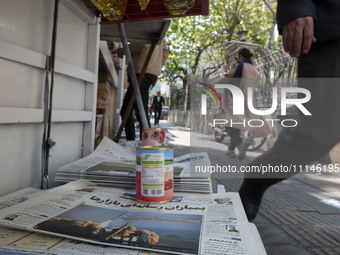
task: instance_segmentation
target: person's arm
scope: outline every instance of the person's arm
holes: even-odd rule
[[[153,98],[153,103],[152,103],[154,110],[156,108],[157,98],[155,95]]]
[[[278,0],[277,15],[278,28],[280,33],[282,35],[282,39],[284,50],[289,53],[293,57],[298,57],[301,53],[305,54],[309,52],[312,43],[316,41],[314,34],[314,23],[316,19],[316,9],[314,4],[312,0]]]
[[[237,63],[233,64],[233,65],[230,70],[229,69],[225,75],[225,76],[229,78],[233,78],[237,69],[238,63]]]
[[[162,66],[164,66],[169,55],[169,51],[165,40],[163,40],[163,47],[162,62]]]

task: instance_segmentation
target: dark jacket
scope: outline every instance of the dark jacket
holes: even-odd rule
[[[312,16],[315,21],[315,29],[314,34],[317,41],[321,41],[333,39],[340,38],[340,0],[278,0],[277,13],[277,21],[280,34],[282,33],[282,27],[291,21],[297,18],[307,16]]]
[[[160,100],[158,103],[157,96],[154,96],[153,101],[153,105],[152,103],[154,111],[162,109],[162,103],[164,104],[165,102],[163,96],[160,96]]]

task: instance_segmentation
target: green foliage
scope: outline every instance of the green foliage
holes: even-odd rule
[[[247,42],[260,44],[264,50],[269,47],[272,48],[279,47],[277,41],[275,44],[272,40],[275,22],[276,1],[262,0],[210,0],[209,16],[193,16],[173,19],[167,32],[167,40],[170,53],[162,78],[168,81],[170,85],[175,85],[179,78],[182,80],[185,88],[187,76],[191,74],[205,73],[219,69],[224,64],[226,53],[226,44],[232,40],[238,40],[237,32],[242,29],[248,30]],[[209,66],[205,65],[209,62]]]

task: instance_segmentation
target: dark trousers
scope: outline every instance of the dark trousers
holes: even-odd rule
[[[155,124],[159,124],[160,117],[161,115],[162,107],[156,107],[158,108],[154,109],[155,116],[155,120],[154,124],[157,125]]]
[[[319,159],[329,152],[340,140],[340,77],[340,46],[340,39],[315,43],[309,53],[300,57],[298,63],[298,68],[299,86],[309,90],[311,94],[311,98],[309,102],[304,104],[307,110],[311,112],[312,116],[306,116],[300,113],[301,119],[298,126],[294,128],[285,129],[280,133],[278,138],[273,147],[250,163],[250,165],[257,166],[278,166],[282,165],[291,167],[309,164]],[[294,170],[289,173],[263,174],[246,174],[246,182],[255,187],[260,191],[265,191],[268,187],[285,179],[295,174]]]
[[[240,136],[240,129],[238,129],[230,127],[227,127],[225,128],[227,132],[230,137],[231,141],[229,147],[228,145],[228,150],[231,151],[232,151],[242,142],[242,138]]]
[[[149,117],[148,112],[149,89],[156,79],[156,75],[148,74],[149,73],[145,74],[140,87],[140,91],[147,120],[149,127],[151,126]],[[129,140],[135,140],[135,129],[133,112],[132,110],[128,117],[125,127],[126,139]],[[123,118],[127,109],[127,107],[130,101],[131,97],[134,92],[133,91],[132,83],[130,77],[128,77],[129,79],[129,84],[130,84],[126,93],[120,113],[120,114]],[[142,139],[142,132],[143,126],[141,120],[136,103],[135,102],[134,107],[137,119],[139,123],[140,129],[140,139]],[[139,74],[138,73],[137,76],[137,80],[139,76]]]

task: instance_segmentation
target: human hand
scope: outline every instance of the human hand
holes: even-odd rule
[[[284,50],[289,53],[293,57],[299,57],[301,53],[305,54],[309,52],[312,43],[316,42],[316,38],[314,36],[314,19],[310,15],[305,17],[301,17],[294,20],[284,26],[282,30],[282,37]]]

